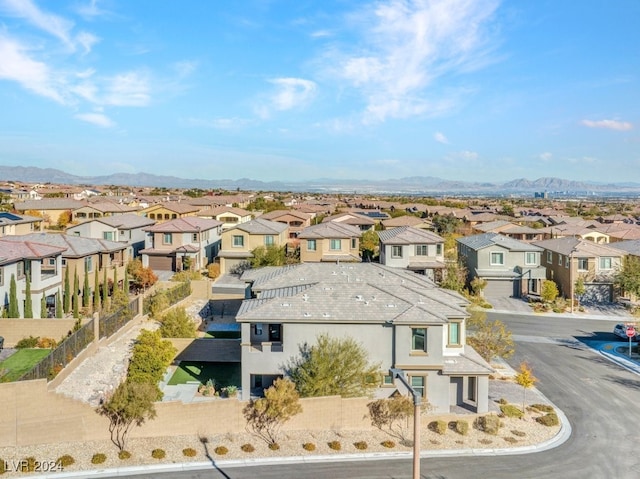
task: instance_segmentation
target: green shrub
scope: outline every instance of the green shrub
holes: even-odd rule
[[[503,439],[507,442],[511,444],[514,444],[518,442],[519,441],[515,438],[511,437],[504,437]]]
[[[552,412],[553,413],[548,413],[543,416],[537,417],[535,420],[539,423],[545,426],[551,427],[552,426],[557,426],[559,423],[559,419],[556,413]]]
[[[182,452],[185,457],[194,457],[197,455],[197,451],[195,449],[191,448],[184,448]]]
[[[38,343],[39,337],[36,337],[30,336],[27,338],[23,338],[16,343],[15,348],[17,349],[36,348]],[[35,468],[35,464],[34,462],[34,466]]]
[[[394,441],[388,440],[386,440],[381,442],[381,445],[386,448],[394,448],[396,445]]]
[[[36,346],[37,348],[50,349],[54,349],[57,345],[57,343],[55,339],[51,338],[43,337],[45,338],[38,338],[38,340]]]
[[[0,458],[0,475],[4,474],[6,472],[5,461],[4,459]]]
[[[271,443],[268,445],[269,449],[270,449],[275,451],[280,449],[280,447],[278,443]]]
[[[303,447],[303,449],[310,452],[315,450],[316,449],[316,445],[313,443],[304,443],[302,447]]]
[[[63,455],[57,459],[56,464],[62,467],[63,468],[70,466],[75,463],[75,459],[70,455]]]
[[[339,441],[333,440],[328,443],[329,448],[333,450],[341,450],[341,444]]]
[[[123,450],[118,453],[118,456],[120,460],[126,460],[131,458],[131,454],[129,451]]]
[[[469,424],[467,421],[461,420],[456,420],[455,423],[454,430],[459,434],[464,436],[468,434],[469,428]]]
[[[497,435],[499,431],[500,425],[500,421],[498,417],[494,415],[489,415],[487,416],[481,416],[476,419],[475,423],[475,427],[479,430],[491,435]]]
[[[428,428],[433,431],[441,435],[445,435],[447,428],[447,424],[445,421],[441,420],[437,420],[430,423],[429,422]]]
[[[511,404],[505,404],[500,406],[500,409],[502,413],[503,413],[505,417],[522,419],[520,418],[522,418],[524,414],[522,410],[516,406]]]
[[[225,455],[228,453],[228,449],[224,446],[217,446],[214,450],[214,452],[218,455]]]
[[[162,449],[157,448],[159,449],[154,449],[151,454],[153,458],[157,459],[161,459],[165,458],[166,454],[166,452]]]
[[[175,282],[184,282],[192,280],[202,280],[202,274],[197,271],[181,271],[174,274],[170,279],[170,281]]]
[[[550,413],[555,412],[553,406],[546,404],[533,404],[529,406],[529,407],[534,410],[544,413]]]
[[[369,447],[368,446],[367,442],[363,441],[358,441],[353,444],[356,449],[361,450],[365,450]]]
[[[107,457],[106,454],[102,453],[97,453],[92,456],[91,463],[95,465],[102,464],[106,461]]]
[[[20,464],[20,472],[33,472],[35,471],[36,463],[36,458],[31,456],[23,459],[22,460]]]
[[[255,447],[251,444],[250,444],[246,443],[248,444],[244,444],[240,447],[243,452],[250,453],[255,451]]]
[[[518,437],[522,437],[526,436],[526,433],[523,431],[515,430],[511,430],[511,434]]]

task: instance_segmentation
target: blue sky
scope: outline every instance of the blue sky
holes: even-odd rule
[[[81,176],[139,172],[207,179],[307,180],[317,178],[398,178],[410,176],[436,176],[451,180],[497,181],[548,176],[593,181],[640,181],[640,49],[640,3],[636,0],[469,0],[307,1],[247,0],[235,2],[195,0],[0,0],[0,164],[58,168]]]

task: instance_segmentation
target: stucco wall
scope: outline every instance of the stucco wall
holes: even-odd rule
[[[31,336],[44,338],[43,337],[53,338],[57,341],[68,334],[69,331],[72,330],[75,323],[75,319],[6,319],[2,318],[0,321],[0,336],[4,336],[4,347],[13,347],[20,339]]]

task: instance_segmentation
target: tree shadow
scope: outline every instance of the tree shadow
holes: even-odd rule
[[[637,391],[640,391],[640,380],[617,377],[609,376],[611,377],[604,378],[608,381],[613,383],[618,384],[626,388]]]
[[[231,479],[231,477],[222,470],[216,463],[215,459],[211,455],[209,451],[209,439],[205,436],[199,436],[200,443],[202,444],[205,452],[205,457],[210,461],[212,466],[226,479]]]

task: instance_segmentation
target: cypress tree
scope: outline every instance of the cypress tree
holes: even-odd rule
[[[27,274],[26,277],[25,300],[24,307],[24,318],[33,319],[33,308],[31,294],[31,285],[30,274]]]
[[[113,282],[114,286],[114,293],[116,289],[119,289],[118,284],[117,267],[114,267],[114,277]]]
[[[124,292],[128,295],[129,295],[130,289],[130,284],[129,279],[128,272],[127,268],[125,268],[124,281],[123,286]]]
[[[77,320],[79,317],[79,292],[78,294],[79,286],[79,280],[76,269],[74,267],[74,287],[72,299],[73,317]]]
[[[15,277],[13,273],[11,276],[10,285],[9,306],[8,313],[8,317],[14,319],[20,317],[17,295],[17,287]]]
[[[56,318],[61,319],[63,316],[63,306],[61,302],[61,296],[60,291],[59,289],[56,293],[56,307],[55,305]]]
[[[93,307],[94,311],[96,311],[100,310],[100,304],[99,283],[98,268],[95,269],[94,280],[93,302]]]
[[[70,312],[71,296],[69,276],[69,267],[65,268],[64,289],[63,293],[64,297],[63,310],[66,315]]]
[[[84,308],[88,308],[90,303],[91,295],[89,284],[89,280],[88,275],[89,274],[87,264],[85,263],[83,287],[82,298],[82,305]]]
[[[45,318],[48,316],[47,312],[46,301],[46,297],[44,291],[41,298],[40,307],[40,318]]]
[[[107,271],[105,266],[103,269],[102,296],[102,304],[103,308],[107,309],[108,295],[108,284]]]

